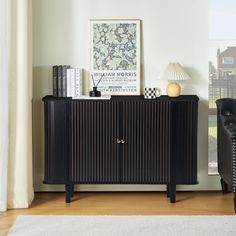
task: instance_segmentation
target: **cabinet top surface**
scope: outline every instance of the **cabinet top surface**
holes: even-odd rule
[[[60,100],[84,101],[177,101],[198,101],[199,99],[197,95],[182,95],[178,97],[168,97],[167,95],[163,95],[154,99],[145,99],[143,95],[137,96],[111,96],[111,99],[105,100],[97,98],[98,99],[73,99],[70,97],[55,97],[51,95],[50,95],[43,97],[43,101]]]

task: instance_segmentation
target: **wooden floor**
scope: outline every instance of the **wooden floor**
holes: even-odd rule
[[[107,192],[105,193],[75,193],[75,196],[70,204],[64,204],[64,193],[39,193],[35,194],[35,199],[30,209],[20,209],[10,210],[4,213],[0,214],[0,235],[2,236],[6,235],[9,229],[13,224],[18,215],[34,214],[35,215],[43,214],[50,215],[235,215],[233,205],[233,194],[229,193],[224,195],[220,192],[177,192],[177,202],[174,204],[169,203],[169,200],[164,192],[135,192],[129,193],[125,192]]]

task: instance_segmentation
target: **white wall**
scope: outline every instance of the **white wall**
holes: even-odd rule
[[[89,19],[115,19],[119,18],[130,19],[142,19],[142,53],[141,64],[143,85],[160,87],[165,91],[166,82],[159,79],[162,72],[168,62],[177,61],[183,65],[191,76],[193,80],[185,82],[183,94],[196,94],[200,97],[199,110],[198,149],[198,175],[199,185],[191,186],[179,186],[178,190],[212,190],[220,188],[218,176],[207,176],[207,158],[208,153],[207,146],[207,127],[208,72],[208,34],[207,30],[208,20],[208,8],[206,0],[33,0],[33,21],[34,83],[34,135],[34,155],[35,191],[63,189],[62,187],[42,185],[43,175],[43,107],[41,98],[52,91],[51,65],[58,64],[69,64],[89,70]],[[93,186],[79,186],[79,190],[126,190],[163,190],[164,186]]]

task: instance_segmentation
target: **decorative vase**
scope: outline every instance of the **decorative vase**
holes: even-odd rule
[[[97,87],[93,87],[93,90],[89,92],[89,96],[92,97],[100,97],[101,96],[101,92],[97,90]]]

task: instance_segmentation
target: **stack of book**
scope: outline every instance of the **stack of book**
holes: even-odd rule
[[[78,96],[82,95],[83,91],[83,76],[82,69],[76,68],[71,68],[71,66],[67,65],[55,65],[52,67],[53,75],[53,96],[60,97],[71,97]]]

